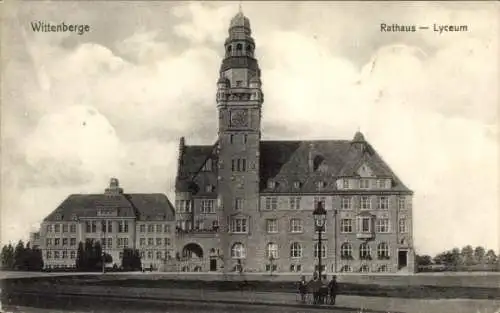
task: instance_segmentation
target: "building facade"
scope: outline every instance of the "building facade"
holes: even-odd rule
[[[265,141],[261,139],[261,122],[264,97],[261,86],[261,72],[255,56],[255,44],[248,19],[240,11],[231,21],[225,45],[225,55],[220,68],[220,77],[217,82],[218,140],[212,145],[188,145],[181,137],[179,148],[178,170],[176,180],[176,244],[178,248],[176,263],[181,271],[312,272],[317,268],[318,256],[317,235],[314,228],[312,213],[318,203],[322,202],[328,213],[322,253],[324,270],[328,272],[414,272],[414,255],[412,229],[412,191],[408,189],[359,131],[352,140],[288,141]]]
[[[75,266],[79,241],[83,243],[88,239],[100,242],[104,253],[111,255],[114,264],[120,266],[124,248],[139,249],[143,267],[161,269],[167,261],[175,256],[175,212],[173,206],[164,194],[152,194],[124,193],[117,179],[112,178],[109,187],[101,194],[74,194],[65,199],[56,209],[43,220],[38,236],[38,244],[42,251],[45,268],[70,268]]]

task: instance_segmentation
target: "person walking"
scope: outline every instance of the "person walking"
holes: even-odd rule
[[[320,283],[319,298],[319,303],[322,304],[326,304],[326,302],[328,295],[328,282],[326,274],[321,277]]]
[[[319,304],[319,294],[321,282],[320,278],[319,278],[317,273],[314,273],[313,279],[310,282],[310,286],[312,291],[313,297],[313,304]]]
[[[328,285],[330,302],[331,305],[335,305],[336,299],[336,297],[338,290],[337,284],[336,277],[337,276],[333,275],[331,280]]]

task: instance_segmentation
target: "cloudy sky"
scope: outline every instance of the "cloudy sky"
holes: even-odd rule
[[[359,127],[376,149],[415,193],[414,210],[415,245],[419,253],[433,253],[464,244],[481,245],[497,250],[499,246],[498,181],[498,134],[499,36],[498,3],[419,3],[243,2],[243,10],[251,22],[261,68],[265,100],[263,112],[264,139],[350,139]],[[212,143],[216,136],[216,83],[229,21],[238,10],[237,2],[71,2],[37,2],[10,5],[3,27],[2,160],[1,239],[3,243],[23,237],[70,193],[102,192],[111,176],[117,176],[127,192],[165,192],[173,199],[173,185],[179,136],[185,135],[188,144]],[[87,24],[92,28],[88,34],[33,33],[30,22],[39,20],[56,23]],[[430,30],[411,33],[381,33],[380,23],[431,26]],[[439,34],[432,31],[433,23],[468,25],[469,32]]]

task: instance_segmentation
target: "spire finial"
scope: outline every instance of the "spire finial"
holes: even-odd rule
[[[243,13],[242,10],[242,1],[240,0],[239,3],[238,11],[239,13]]]

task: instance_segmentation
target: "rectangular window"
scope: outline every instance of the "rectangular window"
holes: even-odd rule
[[[68,257],[67,251],[65,249],[62,253],[62,258],[65,259]]]
[[[161,224],[157,224],[156,227],[156,233],[161,233],[162,231],[162,225]]]
[[[277,208],[277,197],[266,197],[265,200],[265,204],[266,210],[276,210]]]
[[[153,252],[152,251],[148,251],[147,253],[147,257],[148,259],[152,259],[153,257]]]
[[[290,224],[290,231],[293,233],[299,233],[303,232],[303,227],[302,220],[298,219],[291,219]]]
[[[52,244],[52,239],[51,238],[47,238],[46,241],[46,246],[51,246]]]
[[[75,251],[71,251],[70,253],[70,257],[71,259],[75,259],[76,257],[76,252]]]
[[[245,219],[233,219],[231,225],[231,232],[236,233],[247,233],[247,220]]]
[[[369,197],[367,196],[362,196],[360,200],[361,209],[364,210],[370,210],[371,208],[371,202]]]
[[[192,211],[191,200],[177,200],[176,202],[176,206],[177,212],[182,213],[191,213]]]
[[[169,238],[164,238],[164,245],[166,246],[170,246],[171,244],[171,239]]]
[[[347,210],[351,209],[352,199],[351,197],[342,197],[341,200],[341,209],[346,210]]]
[[[52,232],[52,225],[46,225],[46,232],[48,233]]]
[[[360,189],[369,189],[370,185],[370,180],[366,179],[360,179]]]
[[[63,238],[62,243],[63,246],[67,246],[68,244],[68,238]]]
[[[402,233],[406,233],[408,232],[407,221],[406,219],[402,218],[399,221],[399,232]]]
[[[341,219],[341,226],[340,226],[342,234],[343,233],[352,233],[353,230],[352,219]]]
[[[68,231],[68,224],[63,224],[62,228],[62,232],[65,233],[69,232]]]
[[[377,188],[380,189],[386,189],[387,187],[386,181],[388,180],[385,179],[378,179],[376,182]]]
[[[55,224],[54,226],[54,230],[56,233],[60,232],[60,225],[59,224]]]
[[[235,201],[234,205],[234,209],[238,211],[243,209],[243,203],[244,203],[243,199],[239,198],[236,198]]]
[[[206,214],[211,213],[215,213],[215,200],[202,200],[201,203],[201,213],[205,213]]]
[[[350,188],[350,184],[349,179],[343,179],[342,182],[342,188],[344,189],[348,189]]]
[[[156,254],[156,259],[158,259],[158,260],[162,258],[162,252],[161,251],[157,251]]]
[[[118,224],[118,232],[121,233],[128,233],[128,221],[119,221]]]
[[[60,238],[55,238],[54,240],[54,244],[55,246],[59,246],[60,244]]]
[[[142,247],[145,246],[146,242],[146,239],[144,238],[140,238],[140,243],[138,244]]]
[[[54,251],[54,259],[59,259],[60,255],[59,251]]]
[[[234,136],[236,135],[230,134],[229,136],[229,140],[230,144],[233,144],[234,142]]]
[[[154,244],[154,239],[152,238],[148,238],[148,246],[153,246]]]
[[[389,233],[389,219],[383,218],[385,219],[378,219],[376,222],[376,232],[379,233]]]
[[[156,246],[161,246],[162,242],[162,239],[160,238],[156,238]]]
[[[76,224],[71,224],[70,227],[70,233],[76,233]]]
[[[155,225],[151,224],[150,225],[149,224],[147,228],[148,232],[149,233],[153,233],[154,231],[154,226]]]
[[[371,218],[369,217],[360,217],[358,218],[357,231],[360,233],[370,233],[371,231]]]
[[[139,227],[139,232],[141,233],[145,233],[146,229],[146,226],[144,224],[140,224]]]
[[[170,233],[170,225],[166,224],[165,226],[164,224],[164,233]]]
[[[266,220],[266,228],[268,233],[277,233],[278,231],[278,224],[277,219],[270,219]]]
[[[48,259],[52,258],[52,251],[47,251],[46,254],[46,258]]]
[[[103,232],[107,232],[107,226],[106,228],[107,224],[106,221],[101,221],[101,231]]]
[[[70,238],[70,246],[76,246],[76,238]]]
[[[317,207],[319,203],[321,203],[324,209],[325,208],[326,210],[326,197],[314,197],[314,207],[312,208],[316,208]]]
[[[293,210],[300,210],[300,207],[301,197],[290,197],[290,209]]]
[[[389,201],[388,197],[382,196],[378,198],[378,208],[382,210],[387,210],[389,207]]]
[[[107,248],[112,248],[113,246],[112,242],[112,238],[107,238]]]
[[[244,134],[243,139],[243,144],[246,144],[248,140],[248,135],[246,134]]]
[[[404,197],[400,197],[399,199],[398,197],[398,209],[401,210],[405,210],[406,208],[406,199]]]
[[[246,170],[246,159],[233,159],[232,162],[232,171],[235,172],[245,172]]]

